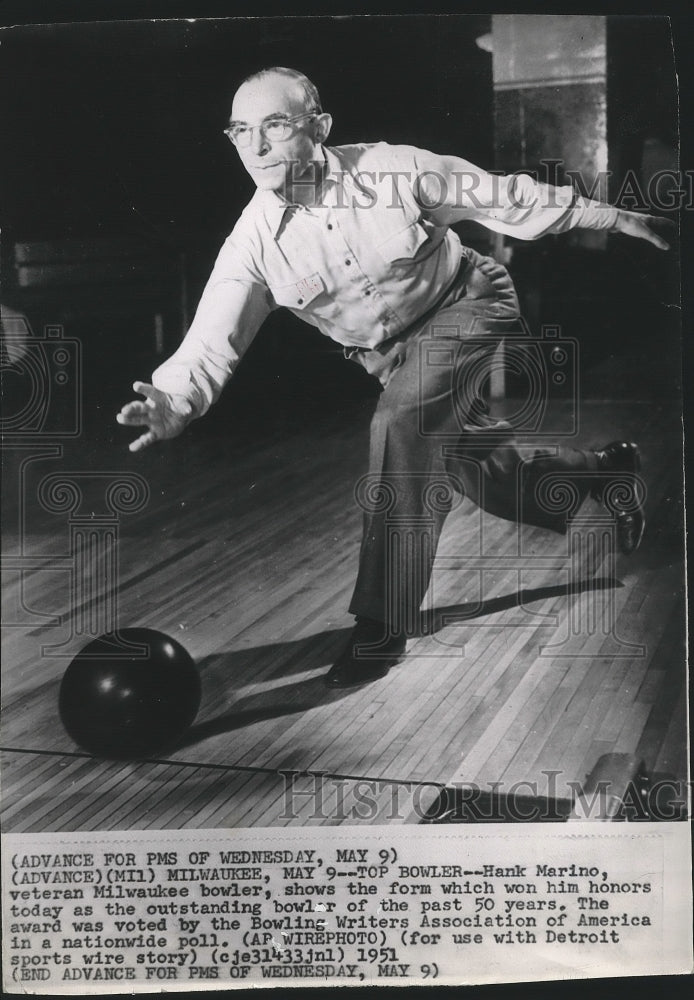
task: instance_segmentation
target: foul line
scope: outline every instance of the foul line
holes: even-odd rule
[[[140,764],[146,763],[150,764],[225,771],[234,771],[263,774],[290,775],[297,777],[327,777],[341,780],[381,782],[397,785],[416,786],[426,786],[444,789],[448,787],[446,783],[435,781],[411,779],[393,779],[385,777],[373,777],[365,775],[351,775],[328,771],[282,769],[245,765],[197,762],[174,759],[156,758],[117,758],[113,759],[103,758],[84,752],[67,752],[9,747],[0,747],[0,752],[41,756],[61,757],[92,760],[109,765]]]

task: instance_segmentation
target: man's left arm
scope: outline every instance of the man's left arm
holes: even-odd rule
[[[570,186],[554,186],[537,181],[528,174],[499,175],[489,173],[459,157],[438,155],[418,150],[416,154],[416,175],[414,193],[418,203],[428,217],[437,225],[450,225],[465,220],[476,221],[488,228],[517,239],[531,240],[576,228],[611,231],[647,240],[660,249],[669,249],[669,243],[664,236],[674,231],[674,223],[667,219],[622,209],[583,197]]]

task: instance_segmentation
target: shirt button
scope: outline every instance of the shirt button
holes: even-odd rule
[[[371,293],[369,289],[365,290],[364,294],[366,297],[370,296]]]
[[[298,305],[302,305],[304,300],[303,299],[299,299],[298,301]]]
[[[332,230],[333,228],[333,226],[330,222],[329,224],[328,222],[327,227],[328,230]]]
[[[345,263],[348,267],[349,266],[351,265],[351,261],[348,257],[345,261]]]

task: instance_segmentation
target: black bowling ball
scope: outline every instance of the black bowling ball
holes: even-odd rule
[[[71,662],[62,679],[59,695],[59,714],[66,731],[81,748],[98,756],[109,758],[134,758],[155,755],[175,747],[195,719],[201,701],[201,681],[193,659],[180,643],[160,632],[145,628],[126,628],[100,637],[88,643]]]

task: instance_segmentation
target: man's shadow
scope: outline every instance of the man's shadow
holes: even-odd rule
[[[239,730],[255,723],[301,713],[318,706],[335,703],[359,689],[329,689],[324,685],[323,676],[348,639],[350,628],[323,631],[301,639],[208,655],[200,664],[206,702],[221,704],[245,688],[261,685],[262,689],[236,699],[229,709],[191,727],[178,749],[193,746],[210,737]],[[567,597],[586,592],[621,588],[623,584],[616,578],[604,577],[571,582],[566,584],[521,589],[516,592],[482,601],[475,605],[463,604],[439,607],[421,615],[415,638],[433,634],[448,626],[466,624],[490,615],[553,597]],[[297,673],[305,674],[315,671],[314,675],[294,682],[282,683],[282,679]]]

